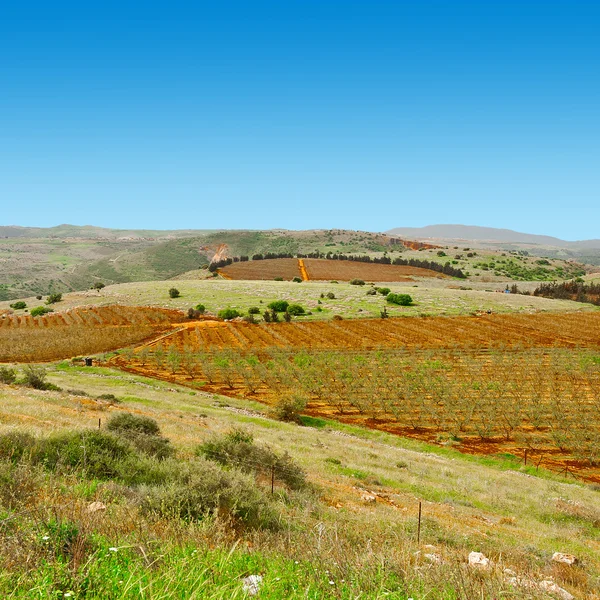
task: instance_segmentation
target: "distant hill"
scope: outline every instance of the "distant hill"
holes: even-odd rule
[[[0,300],[14,299],[26,296],[86,289],[98,281],[107,284],[170,279],[208,264],[218,251],[224,256],[237,256],[271,252],[286,253],[329,252],[358,253],[379,252],[389,249],[392,239],[380,233],[339,230],[292,231],[282,230],[255,231],[245,230],[178,230],[166,231],[109,229],[90,226],[59,225],[51,228],[0,226]]]
[[[600,239],[576,241],[567,241],[554,237],[524,233],[506,229],[455,224],[439,224],[419,228],[407,227],[395,228],[385,232],[389,235],[403,236],[419,240],[487,242],[494,244],[500,243],[517,244],[525,244],[574,250],[600,249]]]

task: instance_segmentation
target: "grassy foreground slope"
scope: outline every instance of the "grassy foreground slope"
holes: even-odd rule
[[[0,591],[3,597],[146,598],[244,598],[243,578],[256,574],[263,576],[260,598],[546,598],[550,580],[580,598],[596,598],[600,583],[600,497],[597,488],[567,482],[508,458],[477,459],[376,432],[354,429],[318,419],[301,426],[274,421],[262,412],[264,408],[106,369],[73,367],[65,363],[52,367],[49,381],[71,392],[38,391],[18,386],[0,386],[0,434],[24,430],[37,435],[103,425],[113,415],[127,412],[155,419],[178,453],[173,459],[183,471],[194,461],[195,446],[239,426],[254,436],[254,444],[267,445],[278,454],[286,451],[306,471],[310,487],[295,492],[276,480],[272,496],[269,476],[256,475],[256,494],[279,517],[268,526],[255,526],[232,516],[232,506],[199,518],[179,518],[175,504],[147,510],[147,496],[152,498],[161,472],[160,462],[137,461],[137,471],[150,473],[145,484],[108,477],[89,476],[85,464],[69,469],[32,468],[25,463],[0,461],[3,520]],[[467,555],[473,550],[482,552],[494,562],[489,570],[467,566]],[[575,554],[580,561],[572,567],[552,561],[555,551]],[[419,500],[423,510],[419,544],[416,539]],[[111,393],[121,401],[115,404],[93,398]],[[91,512],[92,502],[102,502],[107,509]]]

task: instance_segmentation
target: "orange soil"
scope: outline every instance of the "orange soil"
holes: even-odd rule
[[[219,273],[228,279],[241,280],[272,280],[277,277],[281,277],[286,280],[290,280],[296,277],[301,277],[301,272],[296,258],[282,258],[280,259],[269,259],[240,262],[236,262],[219,269]]]
[[[244,322],[226,322],[206,320],[185,322],[168,342],[181,349],[185,346],[201,351],[235,347],[251,349],[278,347],[321,349],[374,349],[379,347],[412,348],[487,348],[503,346],[508,348],[531,347],[600,347],[600,313],[586,313],[539,314],[533,315],[511,314],[446,317],[411,317],[333,321],[316,321],[249,324]],[[216,327],[218,335],[213,334]]]
[[[305,264],[303,259],[298,259],[298,263],[299,269],[300,270],[303,281],[308,281],[309,277],[306,269]]]
[[[363,263],[356,261],[320,259],[306,259],[285,258],[252,261],[233,263],[219,270],[220,274],[229,279],[261,280],[272,279],[279,276],[289,281],[295,277],[300,277],[304,280],[328,280],[348,281],[354,279],[362,279],[366,281],[391,282],[411,281],[414,276],[423,277],[448,278],[448,276],[438,272],[417,267],[371,263]]]

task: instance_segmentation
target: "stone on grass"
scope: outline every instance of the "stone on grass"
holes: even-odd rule
[[[490,561],[483,553],[477,552],[471,552],[468,557],[468,562],[469,566],[485,569],[490,568]]]
[[[372,503],[376,502],[376,498],[374,495],[368,494],[367,495],[366,493],[361,495],[361,500],[364,502],[368,503]]]
[[[550,580],[544,580],[539,583],[539,588],[543,590],[551,593],[555,595],[562,600],[574,600],[574,596],[564,589],[558,586],[554,581]]]
[[[101,511],[105,511],[107,507],[106,506],[106,505],[100,502],[96,501],[91,503],[90,503],[87,508],[87,512],[91,513],[95,513]]]
[[[249,595],[253,596],[258,594],[262,583],[263,577],[259,575],[251,575],[247,577],[242,579],[242,587],[243,591]]]
[[[559,552],[555,552],[552,557],[552,561],[565,564],[572,565],[578,562],[578,559],[574,555],[561,553]]]

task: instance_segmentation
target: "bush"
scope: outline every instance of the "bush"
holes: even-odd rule
[[[304,472],[291,458],[286,452],[281,456],[266,446],[255,444],[251,433],[237,427],[225,434],[217,435],[205,442],[197,448],[197,454],[224,465],[235,467],[245,472],[270,474],[273,467],[275,477],[293,489],[300,489],[306,485],[306,476]]]
[[[231,308],[226,308],[218,312],[218,317],[224,320],[228,320],[236,318],[242,316],[242,312],[241,314],[238,310]]]
[[[206,310],[206,306],[200,303],[195,306],[195,310],[199,312],[200,314],[204,314]]]
[[[238,471],[225,471],[214,463],[201,457],[190,463],[177,464],[177,479],[167,485],[149,488],[145,492],[141,507],[142,511],[156,514],[167,517],[176,517],[191,521],[201,520],[208,515],[215,512],[228,513],[251,527],[277,527],[277,516],[264,491],[259,488],[253,478]]]
[[[62,294],[60,293],[53,293],[49,295],[47,299],[46,304],[51,304],[60,302],[62,299]]]
[[[389,293],[386,298],[387,302],[398,305],[403,306],[408,306],[412,305],[413,301],[411,296],[407,294],[403,294]]]
[[[305,398],[295,394],[281,397],[272,408],[272,415],[278,420],[288,422],[295,422],[301,425],[301,413],[306,407],[307,402]]]
[[[42,300],[42,295],[36,295],[36,299],[38,300]]]
[[[0,383],[7,384],[13,384],[16,380],[16,369],[8,367],[0,366]]]
[[[446,253],[442,250],[441,250],[437,252],[437,256],[442,257],[446,256]]]
[[[174,288],[170,288],[169,290],[169,294],[170,298],[179,298],[180,296],[180,292],[178,289]]]
[[[390,288],[384,287],[379,287],[381,288],[376,288],[378,293],[384,296],[388,296],[391,291]]]
[[[301,283],[302,283],[302,278],[297,276],[292,279],[292,282]]]
[[[37,442],[36,438],[29,433],[22,431],[10,431],[0,435],[0,459],[9,460],[15,463],[20,462],[24,456],[30,455]]]
[[[371,288],[367,290],[366,295],[371,296],[375,295],[377,294],[377,290],[375,288]]]
[[[282,277],[276,277],[275,276],[274,281],[284,281],[284,278]]]
[[[348,282],[352,285],[356,285],[361,286],[365,285],[365,281],[360,279],[353,279]]]
[[[155,435],[160,435],[160,429],[157,422],[153,419],[147,417],[135,415],[128,413],[122,413],[111,416],[106,426],[109,431],[122,435],[134,434]]]
[[[104,288],[105,286],[105,284],[101,282],[96,282],[92,287],[92,289],[100,290]]]
[[[268,308],[276,312],[285,312],[288,308],[289,304],[288,301],[284,300],[276,300],[268,304]]]
[[[23,369],[24,381],[25,384],[35,389],[42,390],[48,389],[48,383],[46,382],[47,372],[45,368],[37,365],[28,365]]]
[[[65,467],[84,472],[87,476],[102,479],[108,479],[118,477],[123,471],[123,462],[131,453],[130,445],[125,441],[114,435],[96,430],[83,430],[66,432],[55,434],[39,442],[35,448],[34,457],[34,462],[41,463],[48,469],[54,471]]]
[[[331,300],[335,299],[335,294],[332,292],[328,292],[326,295],[327,298]]]
[[[263,314],[264,321],[268,323],[271,322],[271,313],[269,310],[265,310]]]
[[[284,314],[284,321],[290,323],[292,319],[292,315],[286,310]]]
[[[190,320],[191,319],[199,318],[202,314],[201,312],[194,308],[189,308],[187,312],[187,316]]]
[[[248,310],[248,314],[253,315],[261,314],[259,313],[261,312],[259,307],[250,307]]]
[[[26,302],[22,301],[18,301],[10,305],[10,307],[16,310],[25,309],[27,306]]]
[[[47,307],[43,306],[39,306],[39,307],[34,308],[30,311],[30,315],[33,317],[41,316],[49,313],[53,312],[53,310]]]
[[[305,315],[305,310],[301,305],[297,304],[290,304],[288,307],[286,312],[293,316]]]

